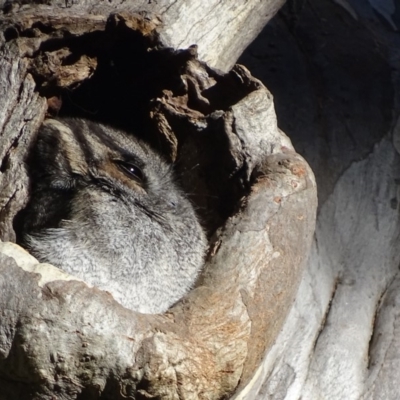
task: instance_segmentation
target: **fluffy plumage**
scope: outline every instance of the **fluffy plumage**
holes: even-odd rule
[[[177,187],[170,166],[145,144],[122,132],[100,124],[80,119],[46,120],[39,133],[32,162],[34,187],[32,197],[25,214],[23,232],[23,242],[41,262],[49,262],[95,286],[108,291],[125,307],[145,313],[156,313],[163,312],[190,290],[201,268],[206,245],[206,239],[191,204]]]

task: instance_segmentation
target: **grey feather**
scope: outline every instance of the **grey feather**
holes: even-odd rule
[[[23,242],[40,261],[49,262],[91,284],[108,291],[125,307],[144,313],[162,313],[190,290],[200,271],[206,247],[206,238],[191,204],[177,186],[170,166],[145,144],[121,131],[96,123],[79,119],[46,120],[39,133],[32,164],[35,185],[30,203],[26,211],[23,226]]]

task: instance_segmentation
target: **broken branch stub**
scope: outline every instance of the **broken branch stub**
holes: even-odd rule
[[[316,189],[312,172],[303,159],[295,153],[288,138],[278,129],[271,95],[245,68],[238,66],[226,74],[213,70],[198,60],[195,47],[180,51],[158,47],[156,26],[148,30],[148,20],[139,21],[141,16],[112,15],[105,25],[96,23],[96,29],[68,35],[66,31],[75,29],[71,20],[63,24],[48,17],[46,30],[36,32],[35,50],[26,54],[26,37],[13,38],[4,43],[2,52],[9,51],[8,72],[21,65],[15,84],[22,87],[29,83],[30,96],[21,104],[11,98],[3,104],[0,113],[20,112],[32,109],[39,113],[25,124],[30,127],[14,145],[19,151],[9,150],[2,189],[10,184],[18,168],[24,172],[23,193],[18,199],[10,194],[7,203],[14,206],[2,208],[3,238],[14,237],[11,223],[27,200],[29,173],[22,164],[33,141],[34,133],[44,116],[44,98],[60,100],[59,114],[76,115],[101,119],[141,134],[175,163],[182,183],[196,205],[210,236],[210,250],[204,270],[195,288],[165,315],[143,315],[124,309],[107,293],[65,277],[52,267],[37,262],[9,243],[2,246],[0,292],[0,381],[7,398],[36,399],[121,399],[125,398],[198,399],[224,399],[249,380],[282,326],[295,294],[314,231],[316,204]],[[13,132],[9,120],[3,119],[1,132]],[[20,33],[30,29],[35,22],[27,19],[24,26]],[[91,42],[92,34],[101,41],[95,45]],[[49,69],[58,79],[48,80]],[[13,123],[23,125],[23,119],[19,118]],[[93,28],[93,16],[87,19]],[[91,68],[81,68],[84,62]]]

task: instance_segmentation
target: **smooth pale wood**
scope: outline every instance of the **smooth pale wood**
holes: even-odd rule
[[[400,234],[399,205],[400,137],[398,60],[400,36],[393,28],[400,29],[398,14],[392,1],[348,0],[344,1],[313,0],[305,2],[289,2],[250,47],[240,61],[274,93],[279,125],[291,138],[296,148],[312,166],[318,185],[319,207],[315,237],[310,258],[294,304],[284,327],[274,345],[246,388],[234,398],[238,400],[294,399],[355,400],[397,400],[399,396],[400,366],[399,319],[400,312],[399,293]]]
[[[183,49],[193,45],[199,46],[199,54],[201,59],[207,62],[211,66],[226,71],[230,69],[245,49],[285,2],[284,0],[241,0],[233,2],[229,0],[211,0],[200,3],[196,0],[186,0],[182,2],[171,0],[159,0],[155,1],[141,0],[120,0],[109,2],[94,0],[79,1],[67,0],[50,0],[44,5],[37,5],[30,6],[26,4],[20,8],[18,4],[12,7],[16,14],[11,16],[12,19],[21,17],[26,21],[28,16],[32,21],[37,20],[46,23],[47,18],[65,21],[71,19],[74,25],[76,19],[95,19],[104,21],[109,14],[125,12],[130,14],[139,12],[150,20],[156,19],[159,26],[159,41],[164,46],[179,49]]]

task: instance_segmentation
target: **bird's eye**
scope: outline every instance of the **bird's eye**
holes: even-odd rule
[[[144,179],[144,176],[140,168],[136,165],[131,162],[128,162],[119,160],[115,160],[116,165],[117,165],[122,172],[128,177],[137,181],[140,183],[142,183]]]

